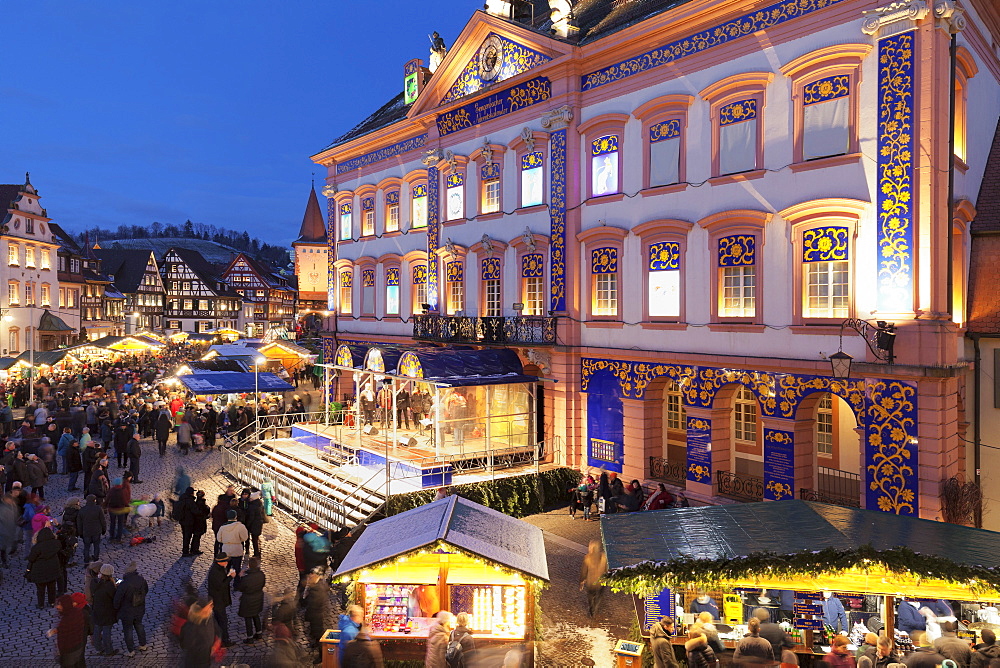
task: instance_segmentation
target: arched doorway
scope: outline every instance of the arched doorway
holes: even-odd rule
[[[669,377],[661,376],[651,382],[645,393],[647,408],[645,413],[647,429],[652,433],[645,441],[645,452],[648,477],[684,487],[687,474],[687,430],[686,409],[679,384]]]
[[[865,473],[863,469],[863,442],[856,415],[849,404],[839,396],[829,393],[814,393],[802,401],[796,414],[796,451],[798,492],[800,498],[853,507],[863,507],[864,483]]]

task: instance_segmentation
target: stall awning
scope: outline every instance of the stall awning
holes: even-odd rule
[[[257,351],[244,345],[234,344],[220,344],[211,346],[202,359],[211,359],[217,356],[226,357],[233,357],[256,356]]]
[[[1000,533],[890,513],[841,507],[797,500],[748,503],[601,516],[602,532],[609,565],[608,581],[617,588],[638,593],[668,586],[694,586],[710,582],[771,588],[809,588],[870,593],[907,594],[961,600],[1000,596]]]
[[[348,573],[442,542],[464,551],[538,579],[549,580],[542,530],[537,527],[458,496],[450,496],[445,498],[376,522],[366,528],[343,561],[337,575]]]
[[[38,327],[38,332],[71,332],[76,330],[66,324],[62,319],[45,310],[40,317]]]
[[[5,357],[0,357],[0,370],[5,371],[9,369],[18,361],[17,358]]]
[[[46,366],[53,366],[63,361],[69,356],[69,361],[76,362],[76,358],[71,353],[71,349],[66,348],[49,351],[35,351],[32,355],[31,351],[26,351],[20,354],[15,361],[20,361],[30,365],[33,360],[35,367]]]
[[[277,340],[259,345],[258,350],[264,355],[268,357],[281,357],[283,352],[286,356],[290,355],[302,358],[307,358],[313,355],[310,351],[290,341],[282,340]]]
[[[222,371],[218,372],[199,372],[178,376],[178,380],[190,390],[198,394],[226,394],[258,391],[263,392],[274,392],[292,390],[292,386],[272,373],[258,373]],[[255,374],[258,378],[255,384]]]
[[[523,374],[523,367],[516,352],[509,349],[493,349],[471,350],[448,348],[421,348],[403,353],[399,359],[396,373],[399,375],[425,379],[448,387],[531,382],[538,381],[536,377]]]

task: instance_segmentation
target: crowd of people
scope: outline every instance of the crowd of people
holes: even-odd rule
[[[663,483],[658,483],[657,488],[647,495],[639,480],[633,479],[630,483],[624,484],[615,471],[602,471],[596,480],[592,474],[586,475],[578,486],[571,489],[570,515],[575,519],[579,512],[585,521],[598,520],[600,515],[622,512],[631,512],[688,506],[689,502],[683,493],[675,494],[667,489]]]

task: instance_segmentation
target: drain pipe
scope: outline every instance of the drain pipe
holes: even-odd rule
[[[974,346],[974,384],[975,397],[973,407],[974,475],[975,484],[981,489],[981,395],[981,365],[982,361],[980,341],[981,335],[974,332],[971,336]],[[982,503],[976,508],[974,521],[976,528],[982,528]]]
[[[956,73],[957,63],[957,33],[952,33],[950,44],[950,64],[951,70],[950,79],[951,85],[949,97],[949,133],[948,148],[949,152],[948,161],[949,166],[948,175],[948,218],[946,222],[947,273],[946,286],[947,311],[952,321],[954,321],[954,275],[954,246],[953,233],[955,202],[954,204],[955,182],[955,137],[956,115],[956,98],[955,87],[957,79]]]

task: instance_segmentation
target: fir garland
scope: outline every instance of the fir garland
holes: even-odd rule
[[[906,547],[895,547],[879,551],[868,544],[847,550],[827,549],[787,554],[764,552],[726,559],[700,559],[684,557],[661,562],[647,560],[634,565],[617,568],[607,574],[603,580],[615,591],[624,591],[641,595],[666,588],[719,588],[733,582],[753,581],[762,577],[784,579],[837,575],[852,569],[868,572],[874,569],[915,578],[918,582],[923,579],[937,579],[968,588],[975,595],[995,595],[1000,589],[1000,571],[994,568],[961,564],[940,556],[920,554]]]

